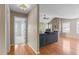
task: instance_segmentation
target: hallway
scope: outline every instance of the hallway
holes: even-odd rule
[[[78,39],[64,38],[62,36],[59,40],[59,42],[52,44],[48,45],[45,47],[40,48],[40,54],[43,55],[78,55],[79,53],[79,40]]]
[[[10,49],[10,53],[9,51],[8,55],[35,55],[35,54],[31,48],[27,45],[23,44],[19,44],[21,45],[15,45],[15,49],[13,45]]]

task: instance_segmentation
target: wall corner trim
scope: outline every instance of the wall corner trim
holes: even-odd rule
[[[34,51],[36,55],[40,54],[40,52],[35,50],[36,49],[32,48],[33,47],[28,43],[26,44],[30,47],[31,47],[33,51]]]

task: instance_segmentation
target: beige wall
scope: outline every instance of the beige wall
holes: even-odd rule
[[[0,54],[6,54],[6,50],[4,49],[6,49],[5,44],[5,5],[0,4]]]
[[[38,40],[39,36],[38,38],[39,33],[38,35],[39,30],[38,27],[39,23],[38,14],[38,8],[36,4],[33,9],[32,9],[28,15],[28,45],[33,49],[36,54],[40,53],[39,52],[39,38]]]
[[[41,33],[44,33],[46,29],[46,27],[48,27],[48,26],[46,26],[46,24],[42,22],[39,22],[39,32],[41,34]],[[48,25],[48,24],[47,25]]]
[[[22,17],[26,17],[27,19],[27,15],[25,14],[15,12],[11,11],[10,18],[10,44],[14,44],[14,16]]]
[[[5,33],[6,37],[5,39],[6,41],[6,49],[8,53],[10,49],[10,9],[8,4],[5,4],[5,22],[6,26],[5,24],[6,30],[6,35]]]

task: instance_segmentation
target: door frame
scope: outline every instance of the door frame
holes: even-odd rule
[[[28,42],[27,37],[27,28],[28,30],[27,26],[28,22],[27,23],[27,18],[26,17],[18,16],[14,16],[14,27],[13,25],[14,29],[14,46],[15,44],[15,17],[21,18],[25,18],[26,19],[25,23],[26,21],[26,33],[25,44],[27,44],[27,40]]]

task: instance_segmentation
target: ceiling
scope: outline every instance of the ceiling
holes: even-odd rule
[[[26,14],[35,6],[31,4],[30,7],[25,10],[20,9],[18,6],[18,4],[11,4],[9,5],[11,10],[17,12]]]
[[[51,19],[55,18],[53,17],[66,18],[71,19],[75,18],[79,18],[79,4],[41,4],[39,10],[40,8],[40,21],[43,22],[47,22],[51,21]],[[47,20],[43,19],[43,15],[46,14],[47,16],[48,18],[49,16],[49,20]]]
[[[68,19],[79,18],[79,4],[41,4],[39,5],[40,9],[39,7],[40,18],[40,22],[42,22],[47,23],[51,21],[54,17],[65,18],[67,19],[68,17]],[[17,4],[10,4],[10,9],[13,11],[22,13],[27,14],[34,6],[34,4],[31,4],[30,8],[27,8],[25,11],[19,8]],[[48,19],[43,19],[44,15],[45,13],[47,18],[48,17],[50,18]]]

